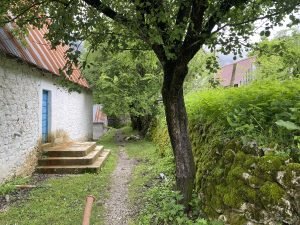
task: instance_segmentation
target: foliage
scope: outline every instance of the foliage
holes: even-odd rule
[[[98,48],[100,43],[107,41],[118,49],[130,46],[129,40],[140,40],[139,45],[150,47],[158,54],[158,49],[164,51],[165,58],[176,58],[180,56],[180,51],[176,51],[183,47],[193,47],[196,51],[190,54],[195,54],[200,48],[203,43],[214,49],[216,44],[221,44],[221,51],[225,53],[232,51],[239,53],[239,48],[244,44],[239,40],[246,40],[253,32],[252,21],[267,18],[270,22],[266,24],[264,35],[268,36],[273,25],[279,24],[283,17],[289,13],[293,24],[300,22],[292,13],[296,13],[300,4],[294,0],[273,2],[273,1],[250,0],[246,1],[207,1],[203,2],[191,1],[186,2],[178,1],[166,1],[162,2],[154,1],[114,1],[66,0],[58,1],[54,0],[38,1],[11,1],[3,0],[0,5],[1,13],[0,24],[13,20],[21,27],[30,23],[40,28],[46,23],[50,31],[47,36],[54,46],[60,43],[72,45],[69,53],[79,56],[78,41],[83,40],[88,40],[94,50]],[[184,40],[187,46],[183,46],[178,43]],[[4,15],[9,10],[11,15]],[[231,31],[223,35],[226,30]],[[199,41],[196,44],[190,41]]]
[[[272,80],[276,79],[280,80],[289,79],[299,78],[300,76],[300,33],[294,30],[291,36],[281,36],[271,40],[266,39],[261,42],[256,49],[252,54],[257,54],[257,62],[258,66],[256,74],[257,79]]]
[[[133,142],[126,144],[126,150],[129,156],[136,159],[140,162],[134,169],[133,176],[130,186],[129,193],[131,201],[133,205],[143,205],[146,207],[140,208],[137,216],[131,224],[140,224],[144,225],[151,224],[187,224],[194,225],[223,224],[215,222],[210,223],[203,219],[199,218],[199,202],[196,197],[192,203],[193,213],[191,217],[189,217],[185,214],[183,205],[177,203],[182,197],[179,192],[173,190],[175,183],[174,178],[175,180],[174,172],[175,170],[173,157],[170,155],[162,157],[158,154],[154,145],[150,142],[142,140],[144,141]],[[159,178],[160,173],[164,174],[165,178]]]
[[[157,153],[161,156],[171,155],[174,154],[170,151],[171,147],[170,140],[168,132],[169,131],[165,128],[167,127],[166,122],[163,111],[161,109],[160,111],[152,121],[151,127],[150,127],[148,135],[151,140],[155,143],[157,148],[156,147]]]
[[[219,64],[218,64],[216,56],[212,53],[208,53],[204,52],[205,51],[201,49],[194,57],[189,63],[189,69],[184,86],[185,93],[187,93],[201,89],[213,87],[218,84],[213,84],[213,79],[215,74],[219,68]]]
[[[128,113],[133,116],[152,114],[155,103],[159,95],[159,90],[161,85],[162,77],[161,70],[154,54],[148,51],[119,51],[115,52],[103,47],[103,48],[87,55],[87,65],[92,64],[92,66],[85,69],[85,76],[92,85],[95,102],[100,103],[104,105],[104,111],[110,115],[120,116]]]
[[[290,121],[289,124],[294,123],[294,127],[299,125],[299,89],[300,81],[296,80],[283,82],[270,82],[263,84],[257,83],[242,88],[234,89],[210,91],[201,94],[197,93],[191,94],[187,102],[191,123],[194,124],[191,130],[200,130],[206,135],[212,135],[221,132],[229,139],[239,136],[244,145],[254,140],[259,147],[278,147],[291,148],[295,147],[294,136],[298,136],[298,130],[287,131],[280,121]]]
[[[22,185],[28,183],[29,179],[28,177],[26,178],[20,177],[16,177],[14,178],[13,178],[3,184],[0,185],[0,196],[3,196],[10,193],[15,191],[17,189],[16,186],[17,185]]]
[[[189,94],[186,101],[189,118],[189,128],[197,170],[196,175],[196,190],[201,202],[200,207],[209,217],[216,218],[222,213],[226,216],[230,224],[245,224],[248,218],[258,221],[262,221],[264,217],[261,213],[263,208],[272,221],[280,222],[284,218],[293,225],[297,209],[290,207],[291,216],[279,211],[275,207],[287,207],[282,199],[288,200],[293,204],[293,197],[289,197],[286,191],[295,190],[294,180],[300,173],[299,117],[300,80],[295,79],[292,81],[278,81],[254,83],[240,88],[218,89],[208,90]],[[160,129],[152,129],[155,135],[163,136],[166,126],[160,125]],[[233,214],[231,209],[238,210],[246,202],[246,211],[239,214]],[[159,149],[167,156],[170,148]],[[161,143],[154,138],[157,146],[161,148]],[[281,170],[283,180],[277,180]]]

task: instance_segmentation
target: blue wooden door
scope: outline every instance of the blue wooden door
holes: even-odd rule
[[[48,141],[49,123],[49,91],[43,90],[42,103],[42,139],[44,143]]]

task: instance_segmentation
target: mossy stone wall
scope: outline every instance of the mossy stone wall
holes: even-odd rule
[[[189,129],[197,169],[195,183],[196,191],[202,203],[202,212],[209,218],[222,220],[227,224],[237,225],[248,224],[300,224],[299,214],[300,210],[300,154],[298,137],[300,133],[297,129],[289,130],[276,124],[277,120],[290,121],[299,127],[300,119],[300,80],[282,82],[274,82],[262,84],[255,84],[241,88],[212,90],[205,92],[195,93],[188,96],[186,102],[189,119]],[[163,155],[171,151],[164,119],[161,117],[156,128],[151,130],[160,151]]]

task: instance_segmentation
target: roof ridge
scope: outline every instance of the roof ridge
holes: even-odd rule
[[[240,62],[248,60],[252,58],[256,58],[256,56],[251,56],[246,58],[245,58],[235,62],[225,65],[220,68],[222,68],[236,64],[240,63]]]

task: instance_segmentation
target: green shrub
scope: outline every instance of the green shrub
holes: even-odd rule
[[[196,177],[195,182],[196,192],[201,198],[201,207],[208,217],[217,219],[220,214],[226,214],[230,224],[245,224],[246,217],[232,213],[232,209],[239,209],[245,202],[256,206],[248,212],[248,217],[258,221],[264,218],[261,212],[265,210],[269,213],[270,218],[276,222],[282,222],[282,219],[292,220],[296,214],[297,209],[291,207],[291,215],[287,215],[278,211],[273,207],[285,205],[281,198],[287,197],[287,188],[295,188],[291,181],[295,176],[300,174],[300,80],[293,81],[257,83],[239,88],[217,89],[189,94],[186,98],[186,103],[189,120],[189,130],[196,166]],[[170,148],[165,138],[160,139],[167,130],[164,122],[160,121],[158,126],[153,131],[154,140],[162,152],[168,152]],[[282,186],[278,184],[277,176],[279,171],[283,171]]]
[[[163,112],[162,113],[162,109],[153,120],[150,128],[149,135],[151,140],[156,144],[157,150],[157,151],[161,156],[172,155],[171,146],[165,118]]]

